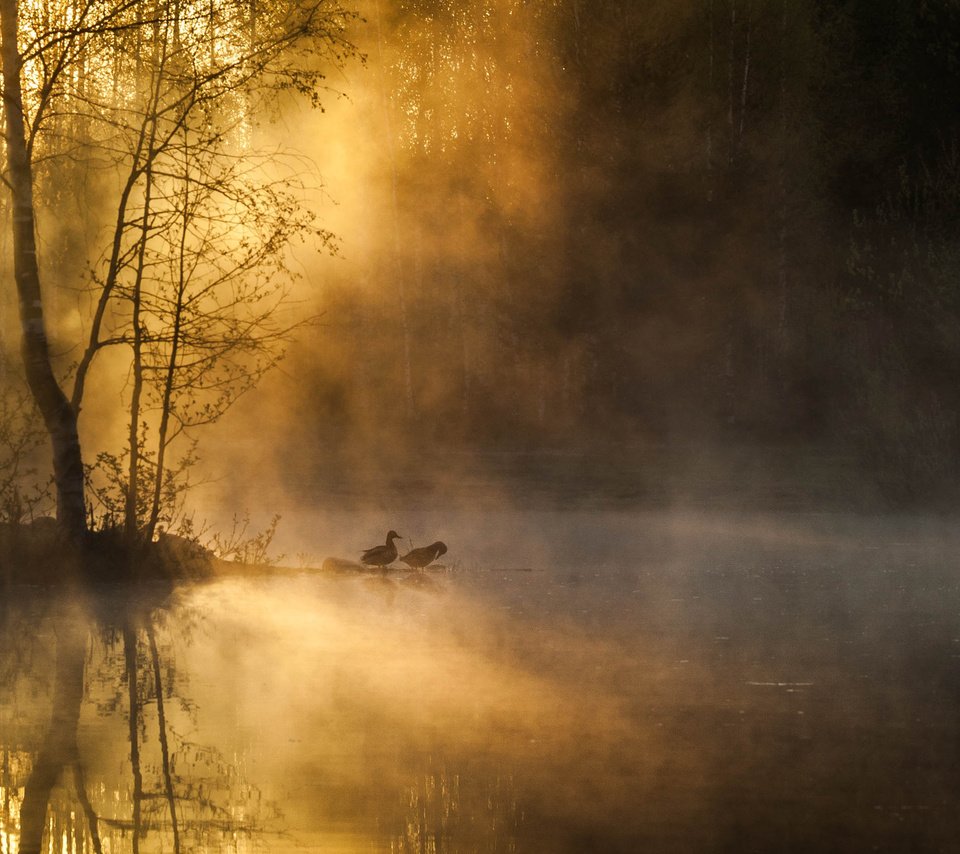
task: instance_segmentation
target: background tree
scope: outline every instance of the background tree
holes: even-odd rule
[[[732,450],[769,445],[866,469],[893,501],[944,486],[960,436],[954,423],[957,347],[945,330],[954,265],[950,216],[957,115],[956,39],[960,24],[951,4],[715,0],[709,3],[548,2],[398,2],[370,4],[364,45],[378,65],[357,111],[371,151],[363,205],[380,232],[348,238],[357,262],[340,286],[327,288],[319,307],[331,320],[318,347],[303,347],[300,361],[316,401],[313,418],[289,425],[287,441],[319,447],[314,475],[329,483],[395,475],[398,487],[473,465],[521,479],[539,466],[556,480],[569,460],[573,488],[604,470],[606,457],[630,453],[634,471],[649,472],[685,445],[708,444]],[[911,280],[896,310],[878,280],[907,269]]]

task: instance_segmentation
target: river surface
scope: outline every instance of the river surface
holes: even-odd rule
[[[624,511],[472,513],[460,510],[391,520],[338,514],[290,519],[286,547],[351,557],[394,527],[418,544],[440,538],[449,544],[444,571],[331,576],[307,568],[225,578],[175,589],[113,587],[62,596],[26,587],[7,589],[0,615],[0,850],[61,852],[577,852],[960,851],[960,525],[953,520],[801,514],[738,516]]]

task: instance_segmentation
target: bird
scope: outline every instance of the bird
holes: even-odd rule
[[[370,548],[364,551],[361,557],[361,562],[366,565],[373,566],[385,567],[397,559],[398,551],[393,541],[401,536],[391,529],[386,535],[386,544]]]
[[[401,557],[400,560],[412,568],[424,568],[447,552],[447,547],[443,542],[437,541],[430,545],[414,549]]]

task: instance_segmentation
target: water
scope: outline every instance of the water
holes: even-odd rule
[[[11,589],[3,602],[0,660],[0,852],[14,854],[46,828],[44,850],[52,852],[424,852],[957,851],[960,729],[960,540],[951,521],[806,515],[730,518],[669,513],[532,513],[408,516],[403,534],[433,531],[451,545],[452,570],[415,576],[329,576],[308,571],[223,579],[177,590],[112,588],[59,597],[34,589]],[[360,521],[329,516],[313,532],[337,554],[355,540]]]

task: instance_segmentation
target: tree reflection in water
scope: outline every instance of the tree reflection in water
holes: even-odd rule
[[[277,813],[215,748],[191,742],[186,736],[194,712],[176,672],[166,617],[170,589],[133,587],[101,591],[71,589],[54,592],[7,587],[0,620],[0,745],[2,752],[0,850],[6,854],[38,854],[42,851],[103,852],[246,850]]]
[[[445,762],[438,762],[429,757],[425,761],[428,770],[403,790],[394,815],[389,849],[398,854],[415,854],[464,850],[477,850],[494,854],[517,851],[517,834],[522,818],[511,774],[478,774],[486,780],[486,785],[477,788],[475,780],[465,781],[462,787],[460,774],[449,772]]]
[[[276,787],[270,794],[287,803],[298,818],[283,816],[273,800],[246,777],[246,745],[224,732],[224,712],[254,680],[241,666],[233,673],[222,659],[209,673],[219,706],[200,712],[193,696],[211,688],[196,671],[197,660],[219,644],[267,652],[230,635],[214,613],[165,587],[114,586],[108,589],[53,591],[11,587],[0,608],[0,854],[194,852],[239,852],[286,849],[303,832],[315,850],[420,852],[468,850],[515,851],[523,819],[513,775],[497,758],[443,751],[412,724],[396,729],[374,711],[379,704],[346,707],[357,733],[378,732],[363,748],[359,775],[337,763],[338,739],[345,737],[342,720],[307,732],[315,741],[304,753],[314,751],[305,771],[294,751],[279,769],[255,769]],[[301,641],[304,666],[322,669],[335,659]],[[271,717],[281,741],[297,742],[297,728],[285,722],[280,706]],[[283,704],[282,696],[265,699]]]

